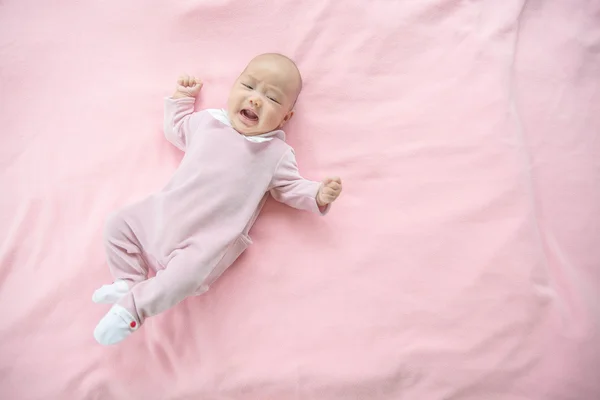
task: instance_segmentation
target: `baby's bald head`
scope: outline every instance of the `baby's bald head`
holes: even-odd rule
[[[255,57],[251,60],[233,85],[228,101],[228,114],[233,127],[239,132],[245,135],[257,135],[279,129],[285,125],[294,114],[293,108],[302,88],[302,78],[296,65],[289,57],[276,53],[266,53]]]
[[[283,54],[275,53],[264,53],[255,57],[249,62],[244,71],[245,72],[254,68],[264,69],[265,67],[271,70],[283,79],[280,80],[285,81],[285,89],[289,90],[288,94],[293,98],[292,107],[295,103],[302,89],[302,78],[299,69],[293,60]]]

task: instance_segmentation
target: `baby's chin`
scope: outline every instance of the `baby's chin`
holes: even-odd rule
[[[270,131],[264,131],[257,126],[251,127],[249,127],[238,121],[233,120],[235,121],[232,121],[232,126],[237,132],[246,136],[257,136],[268,132]]]
[[[235,116],[230,119],[232,126],[237,132],[246,136],[256,136],[271,132],[278,128],[268,129],[266,128],[259,123],[255,125],[249,126],[242,121],[241,121],[239,117]]]

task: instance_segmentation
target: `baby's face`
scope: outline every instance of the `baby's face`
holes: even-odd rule
[[[301,83],[299,74],[295,66],[288,60],[281,57],[265,55],[253,59],[233,85],[228,101],[228,114],[233,127],[239,132],[248,136],[260,135],[281,128],[293,115],[293,106],[300,90]]]

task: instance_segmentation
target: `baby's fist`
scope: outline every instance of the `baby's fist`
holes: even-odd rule
[[[200,79],[186,75],[181,75],[177,81],[176,91],[172,98],[192,97],[196,97],[200,91],[203,85],[202,81]]]
[[[342,190],[342,180],[338,177],[334,177],[332,178],[328,178],[323,181],[321,187],[318,192],[317,197],[317,203],[319,207],[323,207],[335,201],[339,196]]]

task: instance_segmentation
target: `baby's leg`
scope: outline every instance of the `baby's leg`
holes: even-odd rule
[[[142,256],[141,246],[136,236],[127,222],[123,213],[118,213],[111,216],[105,225],[104,238],[107,261],[111,273],[115,279],[114,283],[109,285],[105,285],[94,292],[93,301],[97,303],[114,303],[126,294],[131,287],[147,278],[148,268]]]
[[[117,304],[129,310],[140,324],[147,318],[158,314],[172,307],[194,293],[204,281],[210,272],[206,267],[207,262],[202,262],[202,256],[195,252],[185,251],[172,259],[161,273],[134,286],[127,295],[122,298]]]
[[[94,333],[96,340],[102,344],[115,344],[126,338],[142,324],[146,318],[156,315],[172,307],[194,293],[203,283],[210,272],[209,268],[201,268],[208,264],[201,261],[200,255],[188,251],[173,258],[161,274],[139,283],[132,287],[130,291],[118,301],[104,318],[100,321]]]

